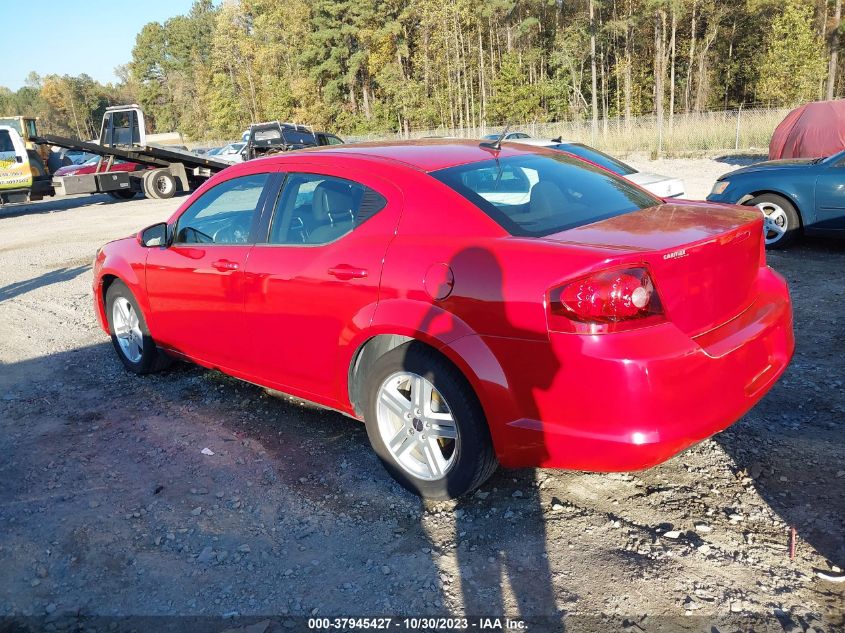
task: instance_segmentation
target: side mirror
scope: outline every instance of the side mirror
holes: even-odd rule
[[[139,234],[139,243],[145,247],[160,247],[168,245],[168,225],[162,222],[150,226],[142,230]]]
[[[248,159],[248,154],[246,149],[243,149],[240,154],[243,161],[247,161]]]
[[[18,163],[23,163],[23,157],[19,155],[16,155],[15,158],[15,162]]]

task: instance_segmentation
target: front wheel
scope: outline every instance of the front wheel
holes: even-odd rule
[[[433,349],[421,343],[412,341],[390,351],[377,360],[368,378],[365,420],[370,442],[386,469],[403,487],[421,496],[436,499],[456,498],[475,489],[490,477],[498,465],[484,414],[469,383],[459,370]]]
[[[800,230],[800,218],[794,205],[784,197],[774,194],[762,194],[745,203],[750,206],[755,206],[763,213],[764,227],[764,237],[767,249],[778,249],[785,248],[795,240]]]
[[[159,350],[148,329],[143,315],[133,294],[123,282],[116,280],[108,287],[106,294],[106,312],[113,345],[121,362],[130,371],[137,374],[151,373],[165,368],[171,364],[171,358]]]

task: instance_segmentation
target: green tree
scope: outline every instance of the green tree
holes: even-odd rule
[[[826,73],[826,65],[824,57],[824,43],[813,30],[813,7],[792,3],[785,4],[783,13],[774,20],[768,40],[770,44],[763,57],[757,89],[757,99],[779,105],[792,105],[819,97],[820,84]]]
[[[524,72],[516,55],[509,53],[503,56],[501,66],[493,84],[493,94],[488,105],[488,116],[491,124],[523,123],[535,120],[538,115],[540,107],[540,93],[526,81]]]

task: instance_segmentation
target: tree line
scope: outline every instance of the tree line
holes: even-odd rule
[[[348,134],[439,128],[488,127],[537,121],[623,119],[654,113],[659,121],[672,120],[677,113],[755,105],[788,106],[811,100],[841,96],[845,90],[839,47],[842,0],[438,0],[223,0],[197,0],[188,14],[143,26],[118,85],[101,86],[86,76],[37,78],[17,93],[0,90],[0,110],[23,91],[39,103],[49,123],[71,131],[99,121],[98,112],[109,102],[139,100],[159,131],[178,130],[191,139],[237,137],[250,122],[281,119]]]

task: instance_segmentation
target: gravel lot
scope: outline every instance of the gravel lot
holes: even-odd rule
[[[248,616],[268,616],[249,631],[306,630],[302,616],[470,614],[536,618],[531,629],[579,631],[845,631],[845,585],[820,579],[815,572],[845,565],[845,341],[842,317],[845,304],[845,242],[805,241],[788,252],[770,254],[770,264],[790,280],[795,305],[798,348],[790,370],[764,401],[735,426],[658,467],[644,472],[608,475],[546,470],[499,471],[476,496],[456,503],[424,504],[392,483],[369,450],[363,425],[193,366],[179,365],[161,375],[139,378],[124,372],[95,320],[90,300],[91,260],[98,245],[168,216],[180,200],[112,202],[103,195],[0,208],[0,631],[85,626],[98,630],[137,629],[247,630]],[[687,178],[690,195],[703,195],[730,163],[702,160],[633,161],[639,167]],[[209,620],[103,620],[95,616],[217,616]],[[790,526],[798,531],[795,558],[789,556]]]

